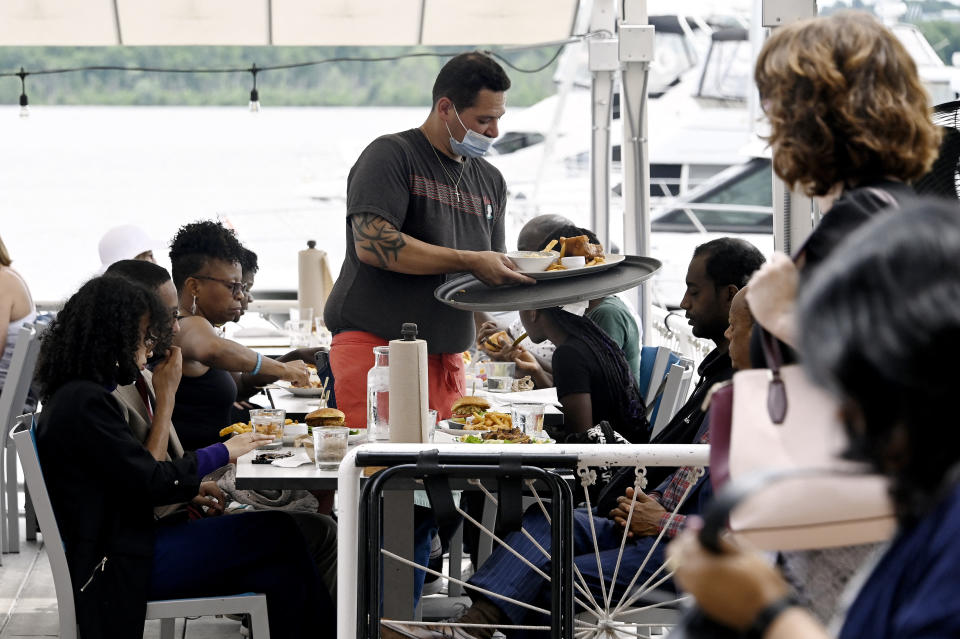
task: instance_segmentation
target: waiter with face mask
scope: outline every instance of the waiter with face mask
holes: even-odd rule
[[[505,112],[505,94],[511,83],[501,66],[484,54],[473,52],[455,56],[443,66],[432,88],[432,109],[421,127],[379,137],[366,147],[349,173],[347,192],[347,248],[340,275],[324,308],[325,323],[334,334],[330,357],[338,408],[345,413],[348,427],[366,426],[366,374],[374,364],[373,348],[398,337],[403,322],[415,322],[429,350],[429,404],[445,419],[453,402],[465,393],[462,352],[470,347],[476,330],[472,314],[446,306],[434,299],[434,290],[452,274],[468,272],[489,285],[532,283],[504,256],[506,185],[499,171],[482,158],[498,135],[498,122]]]

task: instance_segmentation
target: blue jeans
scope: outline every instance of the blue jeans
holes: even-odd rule
[[[335,637],[336,632],[336,611],[326,588],[322,586],[300,529],[289,514],[276,511],[260,511],[248,513],[212,517],[184,523],[158,526],[154,550],[154,560],[150,598],[155,599],[219,596],[257,592],[267,595],[270,635],[277,639],[311,636]],[[319,618],[325,621],[320,626],[316,622]]]

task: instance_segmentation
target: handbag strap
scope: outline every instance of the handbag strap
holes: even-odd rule
[[[783,424],[788,409],[786,387],[781,375],[781,368],[783,364],[783,357],[779,342],[768,331],[758,324],[757,327],[760,332],[763,353],[770,373],[770,380],[768,385],[767,402],[767,410],[772,424]]]

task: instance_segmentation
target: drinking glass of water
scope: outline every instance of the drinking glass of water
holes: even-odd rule
[[[487,390],[491,392],[511,392],[513,383],[516,364],[513,362],[498,362],[490,361],[485,363],[485,367],[487,378]]]
[[[545,406],[542,404],[522,404],[518,403],[511,405],[511,411],[512,423],[514,427],[519,429],[533,439],[540,440],[544,438],[543,430],[544,414]]]

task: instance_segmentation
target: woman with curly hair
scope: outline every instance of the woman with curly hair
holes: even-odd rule
[[[181,227],[171,242],[170,255],[174,283],[180,296],[180,331],[174,341],[183,351],[183,376],[177,394],[173,421],[185,449],[190,450],[202,447],[220,440],[219,431],[230,422],[230,410],[237,398],[237,386],[230,372],[260,375],[263,383],[280,379],[303,385],[308,383],[310,373],[302,361],[282,363],[220,336],[216,329],[231,320],[240,312],[245,294],[241,268],[243,248],[232,231],[213,221],[201,221]]]
[[[863,12],[848,11],[783,26],[767,40],[757,60],[755,78],[771,129],[770,138],[775,173],[792,189],[797,188],[816,200],[825,217],[803,248],[806,264],[822,260],[834,245],[871,215],[914,193],[908,184],[928,171],[937,156],[940,134],[930,118],[929,97],[919,79],[914,61],[898,39],[875,18]]]
[[[147,600],[260,592],[267,594],[271,635],[278,637],[301,637],[314,630],[314,624],[304,625],[302,610],[331,606],[296,524],[286,513],[262,512],[160,524],[155,520],[153,507],[188,500],[197,495],[202,477],[271,439],[251,432],[183,455],[172,461],[158,461],[133,435],[111,390],[134,381],[156,344],[169,343],[172,330],[169,310],[146,288],[118,277],[99,277],[88,282],[69,299],[44,336],[36,374],[45,404],[36,431],[37,447],[46,485],[63,537],[74,593],[80,635],[86,638],[142,636]],[[180,376],[181,357],[178,347],[171,347],[154,371],[155,419],[169,418]],[[264,541],[284,539],[283,545]]]
[[[775,255],[751,280],[748,301],[758,323],[789,344],[795,341],[794,306],[801,273],[806,278],[850,232],[880,211],[899,207],[915,193],[909,183],[927,173],[937,156],[941,134],[931,121],[928,95],[920,81],[914,61],[899,40],[872,16],[863,12],[847,11],[802,21],[777,29],[764,45],[756,63],[755,79],[771,129],[770,138],[774,171],[791,188],[798,188],[816,201],[823,218],[795,254],[793,261],[781,254]]]

